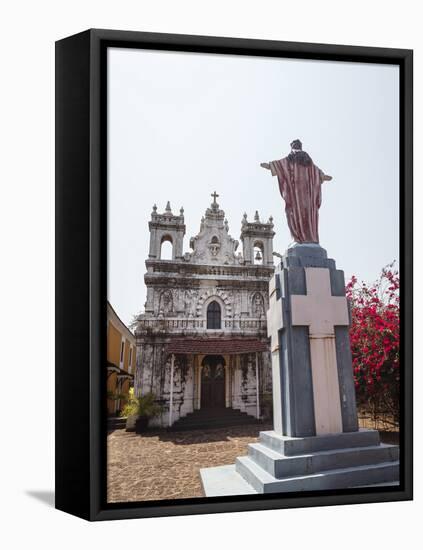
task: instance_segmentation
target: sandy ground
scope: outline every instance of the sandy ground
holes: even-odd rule
[[[257,426],[253,425],[211,430],[196,430],[184,432],[153,432],[139,435],[123,430],[116,430],[108,435],[108,502],[121,502],[199,497],[203,496],[199,473],[200,468],[234,463],[236,457],[245,455],[248,443],[256,441],[260,430],[271,429],[271,425]]]
[[[248,443],[257,441],[259,430],[272,430],[271,424],[258,427],[253,425],[211,430],[200,430],[181,432],[152,431],[141,436],[121,429],[108,434],[108,502],[125,502],[199,497],[203,496],[199,473],[200,468],[230,464],[234,463],[236,457],[246,455]],[[398,444],[398,432],[381,432],[382,442]]]

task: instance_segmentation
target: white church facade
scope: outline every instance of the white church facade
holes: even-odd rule
[[[164,213],[160,214],[154,205],[149,224],[150,236],[149,254],[146,264],[145,280],[147,295],[144,312],[137,317],[135,333],[137,349],[137,365],[135,379],[135,394],[153,392],[162,406],[162,414],[149,422],[153,426],[170,427],[199,411],[205,420],[220,411],[240,412],[252,418],[262,418],[263,397],[272,393],[270,348],[267,333],[268,285],[274,271],[273,258],[273,219],[261,222],[257,211],[253,221],[248,221],[245,213],[241,223],[242,253],[238,251],[239,242],[230,236],[228,222],[216,199],[218,195],[214,193],[212,203],[201,220],[199,233],[190,239],[190,252],[184,252],[185,221],[183,208],[177,216],[172,212],[169,202]],[[161,259],[161,253],[164,242],[171,242],[172,259]]]

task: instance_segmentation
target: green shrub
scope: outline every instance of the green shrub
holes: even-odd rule
[[[138,405],[137,402],[137,398],[135,398],[134,393],[134,388],[131,387],[129,390],[129,394],[126,403],[121,411],[120,416],[122,417],[126,417],[131,416],[138,413],[137,412]]]
[[[134,415],[150,417],[154,417],[159,415],[162,411],[162,406],[156,402],[156,396],[151,392],[141,396],[135,397],[133,387],[129,391],[128,401],[121,412],[121,417],[126,417]]]
[[[161,413],[163,409],[161,405],[156,402],[156,396],[151,392],[141,396],[137,399],[138,403],[138,415],[141,416],[153,417],[157,416]]]

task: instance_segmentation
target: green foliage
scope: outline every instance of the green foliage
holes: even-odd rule
[[[115,399],[115,394],[112,390],[108,390],[107,393],[107,398],[113,400]]]
[[[153,417],[157,416],[161,413],[163,409],[161,405],[156,402],[156,396],[150,392],[150,393],[143,395],[138,398],[138,415],[141,416]]]
[[[130,416],[135,415],[137,414],[138,406],[138,401],[134,394],[134,389],[132,386],[129,390],[129,393],[128,398],[126,403],[121,411],[120,416],[122,417],[126,417]]]
[[[131,388],[129,392],[128,400],[125,406],[121,412],[121,417],[127,417],[132,415],[136,415],[151,418],[159,415],[162,411],[162,406],[156,402],[156,396],[151,392],[141,396],[135,397],[133,388]]]
[[[111,400],[123,400],[127,398],[127,397],[125,394],[117,392],[111,391],[113,390],[108,390],[107,393],[107,398]]]

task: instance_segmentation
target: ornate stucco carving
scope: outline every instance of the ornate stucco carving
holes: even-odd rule
[[[228,234],[229,226],[224,211],[219,208],[219,204],[216,201],[217,194],[214,194],[214,201],[206,211],[205,216],[201,219],[200,232],[190,240],[190,245],[193,250],[191,257],[191,262],[222,265],[239,263],[239,258],[235,253],[239,243]]]
[[[222,303],[220,304],[224,306],[223,314],[224,312],[224,317],[232,317],[232,303],[227,293],[221,290],[212,287],[205,290],[201,295],[197,302],[196,313],[198,317],[204,316],[206,307],[210,301],[212,301],[217,298],[217,301]]]
[[[174,306],[173,295],[171,290],[165,290],[160,293],[159,310],[159,315],[161,315],[168,316],[174,312]]]
[[[251,311],[253,316],[255,317],[259,317],[265,314],[265,309],[263,296],[260,292],[256,292],[252,294],[251,303]]]

